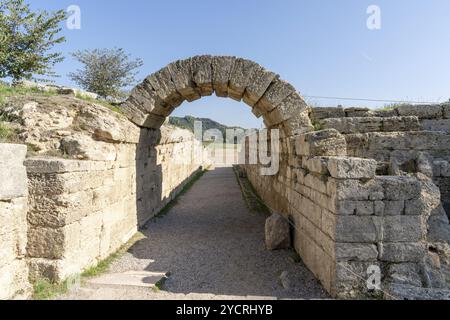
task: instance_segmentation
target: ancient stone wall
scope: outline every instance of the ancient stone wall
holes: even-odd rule
[[[27,150],[25,145],[0,144],[0,255],[0,299],[24,298],[28,296],[30,292],[30,287],[28,281],[28,269],[25,258],[26,256],[27,218],[27,202],[28,196],[26,171],[23,164]]]
[[[313,108],[312,117],[315,125],[324,129],[336,129],[345,136],[348,146],[348,152],[349,156],[376,159],[379,163],[379,170],[395,174],[399,171],[414,172],[417,166],[429,166],[428,174],[439,187],[442,195],[442,201],[447,212],[450,217],[450,177],[448,171],[450,156],[450,103],[434,105],[403,105],[391,110],[372,110],[365,108]]]
[[[188,180],[204,163],[194,158],[193,147],[199,144],[188,131],[164,127],[160,130],[142,129],[139,143],[105,143],[112,153],[111,160],[74,160],[36,157],[28,159],[26,163],[28,174],[30,196],[28,218],[29,227],[27,251],[31,278],[45,277],[54,280],[60,281],[85,269],[96,264],[107,257],[130,239],[137,231],[138,227],[143,225],[163,208],[181,189]],[[95,142],[89,150],[94,150],[99,147]]]
[[[260,176],[260,165],[243,165],[248,177],[259,194],[272,210],[283,215],[294,226],[292,244],[304,262],[332,295],[345,298],[366,296],[372,294],[367,286],[368,274],[374,270],[380,270],[380,280],[385,298],[405,296],[406,288],[417,291],[444,287],[449,279],[447,243],[450,239],[450,226],[440,203],[439,191],[429,178],[421,173],[406,176],[377,176],[377,160],[352,157],[347,156],[347,140],[333,128],[297,136],[284,141],[281,156],[282,160],[279,174],[275,176]],[[441,269],[437,271],[436,263],[431,262],[434,258],[439,264]]]

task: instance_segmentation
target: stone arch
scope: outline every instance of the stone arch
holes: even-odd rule
[[[243,101],[252,108],[252,112],[258,117],[263,117],[266,127],[271,129],[276,128],[281,129],[286,137],[304,133],[313,129],[309,116],[310,108],[292,85],[281,79],[279,75],[269,71],[253,61],[231,56],[220,56],[202,55],[174,62],[149,76],[140,84],[135,87],[127,101],[122,104],[122,109],[125,115],[138,126],[154,129],[158,129],[175,108],[179,106],[185,101],[191,102],[205,96],[210,96],[215,92],[218,97],[229,97],[237,101]]]

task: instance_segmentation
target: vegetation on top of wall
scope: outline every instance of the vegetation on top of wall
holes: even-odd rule
[[[378,109],[387,111],[391,110],[394,110],[402,106],[407,105],[406,103],[395,103],[391,104],[388,104]]]

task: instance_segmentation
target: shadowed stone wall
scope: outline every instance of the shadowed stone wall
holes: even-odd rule
[[[109,143],[115,153],[111,161],[68,160],[64,159],[31,158],[26,161],[30,196],[28,218],[29,227],[27,252],[31,278],[45,277],[53,280],[60,281],[98,263],[114,252],[130,239],[148,220],[159,212],[181,189],[194,173],[207,163],[199,159],[194,159],[193,146],[202,147],[187,130],[164,127],[160,130],[142,129],[139,143]],[[95,149],[95,142],[91,149]]]

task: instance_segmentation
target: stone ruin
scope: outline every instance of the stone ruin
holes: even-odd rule
[[[35,153],[26,159],[24,146],[0,145],[1,182],[0,199],[1,238],[6,258],[0,262],[0,286],[3,298],[25,295],[29,287],[28,278],[46,277],[58,281],[97,263],[113,252],[173,197],[195,172],[208,164],[208,158],[179,164],[173,158],[193,159],[192,149],[198,142],[187,131],[176,134],[162,126],[167,116],[184,101],[191,101],[213,94],[245,102],[257,117],[262,117],[268,130],[280,129],[280,171],[274,176],[260,175],[263,165],[245,163],[241,168],[265,203],[286,221],[290,221],[289,241],[306,265],[334,298],[450,298],[450,227],[448,218],[450,198],[450,104],[419,106],[401,106],[393,110],[377,111],[359,108],[310,108],[293,86],[254,62],[234,57],[198,56],[175,62],[151,75],[135,88],[121,109],[126,118],[100,106],[82,102],[73,98],[27,98],[10,103],[8,111],[19,122],[22,142],[35,145]],[[246,144],[246,156],[260,146]],[[269,228],[274,235],[282,234]]]
[[[304,262],[333,296],[345,298],[357,298],[380,295],[367,281],[372,270],[380,270],[380,280],[381,296],[385,298],[440,299],[449,298],[450,265],[449,186],[450,104],[423,106],[401,106],[393,110],[377,111],[361,108],[313,108],[310,114],[312,122],[318,130],[287,138],[282,148],[281,167],[277,177],[261,176],[259,165],[244,165],[247,175],[264,201],[275,211],[292,221],[295,231],[292,243]]]

